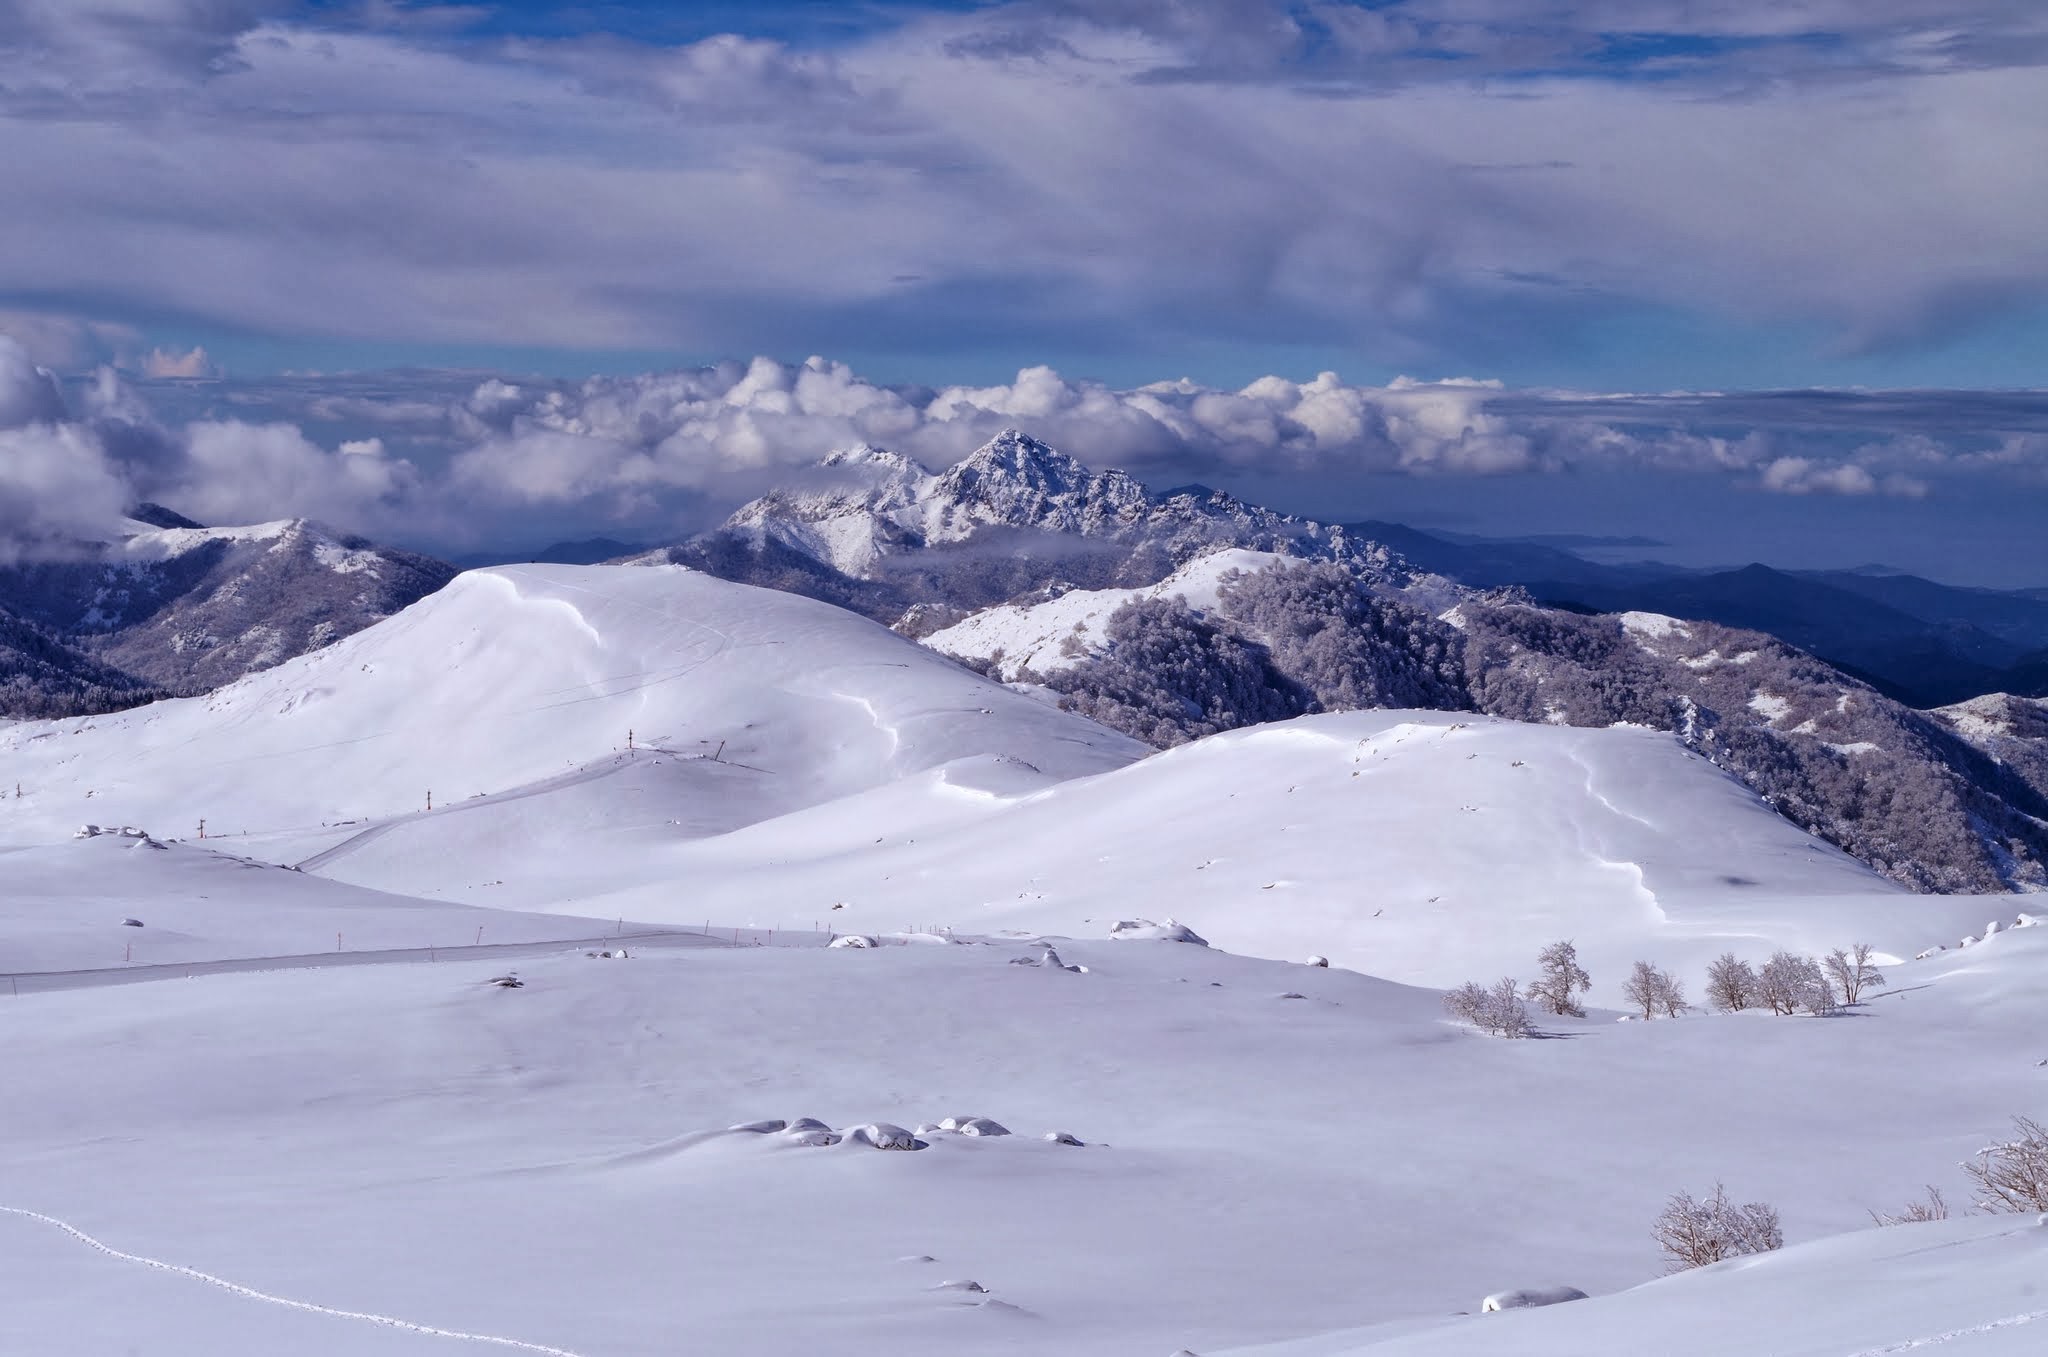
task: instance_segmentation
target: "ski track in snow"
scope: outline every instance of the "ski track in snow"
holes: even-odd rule
[[[1960,1339],[2020,1326],[2048,1318],[2048,1309],[2013,1316],[1977,1325],[1947,1331],[1882,1347],[1860,1350],[1849,1357],[1879,1357],[1937,1346]]]
[[[402,1330],[421,1335],[496,1346],[543,1354],[547,1357],[583,1357],[567,1349],[517,1339],[440,1328],[390,1316],[336,1309],[259,1291],[192,1268],[118,1250],[61,1219],[23,1208],[0,1205],[0,1213],[38,1221],[61,1231],[94,1250],[115,1259],[197,1280],[242,1297],[295,1310]]]

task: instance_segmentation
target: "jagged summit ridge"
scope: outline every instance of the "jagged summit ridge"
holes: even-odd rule
[[[857,579],[875,579],[890,556],[962,543],[999,530],[1094,540],[1157,559],[1149,573],[1161,575],[1203,554],[1225,548],[1273,551],[1315,559],[1341,559],[1391,583],[1404,583],[1415,574],[1396,554],[1335,527],[1246,504],[1232,495],[1202,487],[1183,487],[1158,495],[1124,470],[1098,469],[1017,429],[1006,429],[943,472],[933,473],[908,456],[866,445],[833,452],[819,466],[831,482],[818,488],[773,491],[734,512],[721,530],[757,545],[774,544]]]

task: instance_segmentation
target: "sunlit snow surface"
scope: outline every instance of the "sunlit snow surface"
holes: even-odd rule
[[[681,1353],[1418,1354],[2021,1354],[2048,1340],[2048,1232],[2018,1217],[1863,1230],[1932,1183],[1967,1201],[1958,1164],[2048,1097],[2048,928],[2011,929],[1921,962],[1887,963],[1889,990],[1841,1018],[1542,1019],[1539,1041],[1492,1041],[1446,1022],[1433,985],[1526,972],[1538,944],[1571,936],[1609,1004],[1631,959],[1656,959],[1693,984],[1711,955],[1867,942],[1900,957],[2013,918],[2027,901],[1910,897],[1779,820],[1735,782],[1656,732],[1509,725],[1440,713],[1363,713],[1236,732],[1157,757],[841,612],[677,571],[553,567],[484,572],[344,643],[205,698],[85,721],[0,727],[10,794],[0,805],[0,1353],[541,1351],[600,1357]],[[1781,1209],[1791,1249],[1664,1282],[1648,1226],[1667,1195],[1714,1184]],[[909,1153],[824,1134],[984,1116],[1014,1135],[918,1131]],[[1470,1315],[1489,1293],[1561,1285],[1593,1299],[1541,1309]],[[1172,917],[1214,945],[1107,937],[1118,920]],[[284,957],[262,974],[208,974],[210,958]],[[69,837],[85,821],[187,840]],[[808,1136],[725,1128],[802,1117],[824,1124]],[[818,923],[883,945],[827,950]],[[481,958],[448,948],[560,942]]]

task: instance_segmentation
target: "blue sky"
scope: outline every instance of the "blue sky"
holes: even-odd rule
[[[766,354],[787,366],[817,354],[875,386],[1009,388],[1044,365],[1077,389],[1182,379],[1228,394],[1275,375],[1297,384],[1337,372],[1348,386],[1384,390],[1399,377],[1499,382],[1508,391],[2048,388],[2048,8],[2036,0],[1010,0],[1008,3],[400,3],[399,0],[0,0],[0,158],[14,205],[0,217],[0,324],[32,362],[62,373],[228,374],[244,384],[287,373],[425,367],[573,379],[704,368]],[[1929,532],[1973,553],[1977,574],[2020,574],[2036,563],[1991,560],[1980,504],[2043,498],[2040,433],[2001,425],[1945,426],[1910,454],[1888,431],[1762,427],[1713,477],[1754,495],[1797,495],[1817,522],[1854,500],[1915,501]],[[1554,453],[1556,421],[1527,420],[1531,467],[1374,459],[1399,436],[1305,458],[1303,439],[1277,433],[1259,466],[1241,438],[1223,470],[1249,478],[1406,476],[1393,500],[1452,511],[1475,476],[1537,474],[1585,459]],[[423,534],[425,515],[394,488],[386,508],[307,501]],[[1173,458],[1061,425],[1081,454]],[[462,451],[443,440],[406,451],[431,486]],[[602,520],[615,498],[559,503],[564,520]],[[1628,504],[1606,493],[1583,497],[1586,518],[1614,519]],[[1190,441],[1188,469],[1215,462],[1213,442]],[[697,498],[717,475],[673,472]]]

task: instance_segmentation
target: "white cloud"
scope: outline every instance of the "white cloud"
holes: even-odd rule
[[[221,371],[212,361],[203,347],[195,347],[187,351],[169,350],[156,346],[141,358],[141,371],[145,377],[157,379],[218,377]]]
[[[76,542],[99,538],[118,522],[129,499],[128,484],[87,429],[72,424],[36,424],[0,431],[0,561],[25,553],[68,555]]]
[[[32,424],[54,422],[65,417],[66,409],[61,391],[52,373],[32,361],[26,348],[11,337],[0,333],[0,430],[19,428]]]
[[[359,532],[459,549],[518,536],[608,529],[645,537],[675,537],[708,525],[748,496],[805,478],[826,452],[860,443],[890,447],[940,468],[1015,425],[1096,467],[1122,467],[1158,487],[1195,480],[1243,486],[1284,481],[1358,491],[1374,478],[1459,479],[1624,473],[1668,496],[1707,482],[1783,495],[1910,500],[1935,496],[1968,478],[2034,493],[2048,480],[2048,393],[1808,392],[1602,396],[1523,390],[1471,378],[1354,385],[1327,371],[1305,381],[1272,375],[1229,390],[1177,379],[1124,390],[1031,366],[1003,384],[891,388],[822,357],[791,365],[764,358],[675,371],[569,381],[413,373],[179,387],[130,386],[108,368],[76,391],[70,413],[56,384],[15,344],[0,340],[0,416],[35,436],[33,460],[23,453],[1,530],[16,540],[51,535],[51,524],[103,523],[124,503],[153,498],[204,521],[231,523],[310,515]],[[243,417],[160,423],[149,401],[238,409]]]
[[[250,424],[235,420],[194,422],[183,433],[184,461],[166,492],[181,512],[210,523],[238,523],[291,516],[322,518],[347,527],[404,516],[419,485],[418,471],[409,460],[387,457],[377,440],[360,441],[337,452],[312,443],[298,427],[288,424]]]
[[[1863,465],[1852,463],[1822,463],[1806,457],[1787,456],[1775,459],[1761,469],[1759,480],[1761,488],[1776,493],[1799,495],[1810,494],[1828,494],[1848,496],[1868,496],[1880,494],[1905,498],[1924,498],[1931,490],[1926,480],[1898,473],[1879,475]]]

